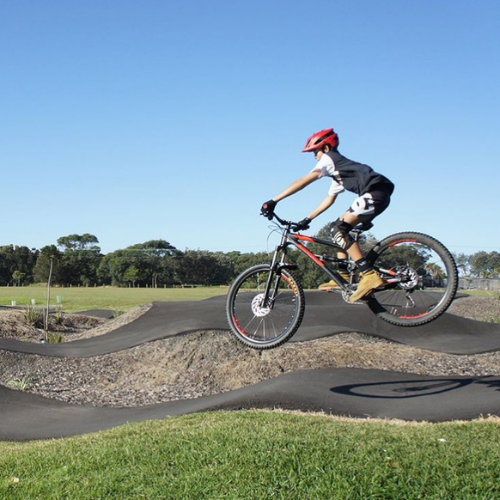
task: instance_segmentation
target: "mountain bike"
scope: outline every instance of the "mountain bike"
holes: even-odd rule
[[[305,295],[301,283],[294,273],[299,267],[287,259],[291,247],[297,249],[337,284],[338,288],[329,291],[341,294],[346,303],[357,287],[359,273],[352,259],[347,260],[349,279],[344,279],[338,269],[338,263],[347,261],[337,258],[337,252],[344,252],[341,247],[332,242],[297,232],[297,223],[282,219],[273,213],[275,229],[281,233],[280,243],[276,247],[270,263],[253,266],[242,272],[232,283],[227,297],[226,308],[227,319],[232,332],[244,344],[257,349],[274,348],[288,341],[300,327],[305,312]],[[446,311],[455,296],[458,283],[457,267],[451,254],[442,243],[430,236],[416,232],[402,232],[387,237],[376,243],[365,255],[385,283],[362,301],[377,316],[390,324],[406,327],[413,327],[429,323]],[[373,226],[360,224],[351,231],[354,240],[359,241],[360,236]],[[323,249],[325,253],[314,253],[317,248]]]

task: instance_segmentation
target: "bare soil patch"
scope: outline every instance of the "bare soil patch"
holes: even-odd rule
[[[500,323],[500,299],[480,297],[472,297],[462,297],[454,300],[447,312],[453,314],[470,319],[480,321]]]
[[[148,343],[125,351],[92,358],[75,359],[53,358],[0,351],[0,383],[4,385],[23,386],[27,391],[69,402],[102,406],[134,406],[209,395],[237,389],[286,373],[306,369],[352,367],[390,370],[427,375],[452,375],[475,376],[500,375],[500,353],[465,356],[437,353],[394,343],[365,335],[349,333],[309,342],[289,343],[275,350],[261,352],[250,349],[237,342],[229,332],[210,331],[190,334]],[[464,298],[456,301],[451,310],[456,314],[488,321],[492,318],[500,317],[500,299]]]
[[[150,309],[152,304],[135,308],[110,320],[82,314],[57,313],[49,315],[49,334],[58,334],[62,342],[68,342],[105,334],[133,321]],[[43,329],[29,323],[29,315],[25,310],[11,309],[0,309],[0,337],[29,342],[38,342],[46,336]]]

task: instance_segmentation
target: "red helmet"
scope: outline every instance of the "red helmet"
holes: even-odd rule
[[[312,135],[307,141],[302,152],[310,152],[315,151],[321,148],[325,145],[329,145],[333,149],[337,148],[339,144],[339,139],[333,128],[329,129],[323,130]]]

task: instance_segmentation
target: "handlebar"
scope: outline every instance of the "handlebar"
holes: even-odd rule
[[[262,213],[260,214],[263,216],[267,217],[269,220],[276,219],[278,223],[282,225],[282,226],[286,226],[293,230],[294,231],[298,231],[297,224],[299,223],[286,220],[285,220],[280,217],[274,212],[273,212],[271,217],[268,216]]]

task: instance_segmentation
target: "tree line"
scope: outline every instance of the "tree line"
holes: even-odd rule
[[[56,245],[49,245],[39,249],[31,249],[25,246],[4,245],[0,247],[0,286],[18,286],[47,282],[52,267],[52,284],[62,286],[99,286],[106,285],[136,287],[158,287],[189,284],[206,286],[227,285],[242,271],[252,265],[269,262],[268,253],[216,252],[201,250],[189,250],[181,251],[164,239],[151,240],[103,255],[97,237],[91,234],[74,234],[59,238]],[[454,256],[461,275],[468,277],[500,277],[500,253],[480,251],[470,255],[461,253]],[[297,271],[305,287],[315,287],[325,279],[324,274],[299,251],[291,251],[288,258],[299,267]],[[367,248],[373,245],[375,238],[369,233],[365,233],[361,245]],[[328,223],[318,233],[318,238],[327,239]],[[310,244],[311,251],[321,251]]]
[[[103,255],[97,237],[91,234],[78,235],[74,234],[59,238],[56,244],[37,249],[24,246],[6,245],[0,247],[0,286],[21,286],[36,283],[46,283],[52,267],[51,284],[62,286],[100,286],[104,285],[123,286],[158,287],[187,284],[202,285],[224,285],[229,283],[237,274],[250,265],[268,261],[267,253],[213,252],[202,250],[189,250],[181,251],[167,241],[162,239],[148,241]]]
[[[500,278],[500,253],[496,251],[487,252],[485,251],[480,251],[473,254],[469,255],[463,253],[455,254],[454,257],[458,268],[461,275],[465,277],[484,278]]]

